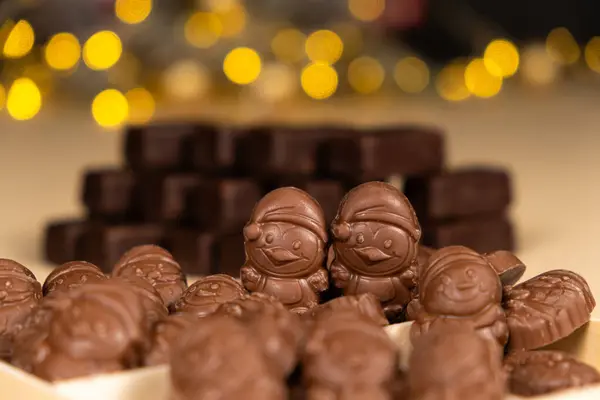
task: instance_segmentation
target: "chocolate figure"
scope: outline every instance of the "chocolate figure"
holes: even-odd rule
[[[292,187],[284,187],[272,191],[263,197],[254,208],[251,218],[244,229],[246,261],[241,270],[242,284],[251,292],[262,292],[278,298],[286,307],[295,312],[302,313],[318,304],[319,294],[328,288],[328,279],[327,272],[323,267],[325,256],[325,245],[327,241],[326,224],[323,212],[316,200],[302,190]]]
[[[192,313],[199,317],[203,317],[215,312],[220,305],[242,297],[247,294],[243,286],[235,279],[228,275],[222,274],[215,274],[201,278],[189,287],[175,304],[174,308],[177,312],[186,313]]]
[[[45,281],[43,287],[43,294],[46,296],[56,291],[64,291],[73,289],[87,283],[95,283],[103,281],[107,278],[98,267],[93,264],[83,261],[72,261],[63,264],[54,269],[48,276]]]
[[[416,284],[416,271],[418,266],[419,242],[421,231],[417,218],[412,207],[406,198],[399,190],[388,184],[381,182],[369,182],[360,185],[351,190],[341,202],[337,215],[332,224],[334,258],[330,265],[331,274],[336,286],[343,289],[345,295],[352,295],[370,292],[376,295],[382,303],[384,310],[389,318],[395,318],[411,299],[411,292]]]
[[[419,285],[419,304],[414,323],[411,329],[411,336],[413,340],[418,336],[439,325],[469,325],[485,337],[495,340],[501,347],[506,344],[508,337],[508,330],[505,313],[501,305],[502,295],[502,285],[497,273],[485,257],[470,249],[462,246],[450,246],[437,251],[430,258],[426,267],[421,271]]]

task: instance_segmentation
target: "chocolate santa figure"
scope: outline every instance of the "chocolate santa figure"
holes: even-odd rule
[[[244,229],[246,261],[241,270],[241,279],[245,288],[251,292],[262,292],[277,298],[288,308],[295,312],[302,313],[318,304],[319,294],[328,288],[328,279],[327,272],[323,267],[325,256],[325,245],[327,241],[326,224],[323,212],[317,201],[305,192],[293,187],[284,187],[272,191],[263,197],[254,208],[251,218]]]
[[[505,313],[501,305],[502,295],[502,284],[496,271],[486,257],[466,247],[460,246],[450,246],[439,250],[431,256],[428,263],[421,272],[419,279],[419,305],[416,317],[410,333],[413,339],[439,325],[469,325],[485,337],[497,341],[500,346],[504,346],[508,338],[508,330]]]
[[[416,278],[418,247],[421,231],[417,218],[412,207],[406,198],[399,190],[388,184],[381,182],[369,182],[360,185],[351,190],[341,202],[337,215],[332,224],[333,242],[333,259],[330,263],[331,274],[336,286],[344,291],[344,295],[353,295],[370,292],[376,295],[381,302],[388,317],[393,319],[399,315],[411,298],[411,292],[416,284]]]

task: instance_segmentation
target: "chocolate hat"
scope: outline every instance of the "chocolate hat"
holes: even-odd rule
[[[256,239],[259,235],[260,230],[257,225],[261,223],[278,222],[288,223],[302,227],[312,232],[324,242],[327,242],[326,224],[324,215],[320,205],[316,200],[307,193],[294,187],[283,187],[274,190],[265,195],[256,205],[254,209],[250,220],[244,229],[245,236],[251,240]]]

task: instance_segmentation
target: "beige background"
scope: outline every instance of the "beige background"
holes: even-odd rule
[[[518,228],[519,255],[528,266],[527,277],[548,269],[565,268],[578,272],[588,279],[596,295],[600,299],[599,249],[595,240],[600,239],[600,106],[600,94],[587,89],[570,87],[557,91],[504,93],[496,99],[449,104],[433,98],[403,99],[344,100],[333,103],[309,103],[270,107],[252,102],[235,105],[210,106],[205,104],[162,110],[160,116],[215,115],[219,118],[243,121],[269,119],[285,119],[293,121],[351,120],[361,124],[381,124],[397,122],[422,122],[441,126],[447,130],[448,161],[451,166],[480,163],[508,166],[513,172],[515,199],[512,215]],[[118,132],[104,131],[95,126],[87,110],[66,106],[46,106],[38,117],[28,122],[11,122],[4,112],[0,112],[0,257],[15,259],[31,268],[41,280],[45,277],[51,267],[41,260],[41,240],[44,223],[51,218],[83,215],[78,199],[82,168],[92,166],[121,164],[121,137]]]

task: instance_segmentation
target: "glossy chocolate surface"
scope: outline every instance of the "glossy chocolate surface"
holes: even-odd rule
[[[144,356],[144,365],[149,366],[168,364],[170,359],[170,354],[172,346],[180,339],[182,334],[194,324],[197,320],[196,316],[192,314],[181,314],[173,314],[159,321],[154,327],[149,351]]]
[[[55,268],[47,277],[43,285],[43,294],[46,296],[56,291],[67,291],[78,287],[84,284],[101,282],[107,278],[98,267],[90,263],[83,261],[72,261]]]
[[[389,324],[378,297],[371,293],[362,293],[364,294],[343,296],[333,299],[310,310],[304,317],[314,320],[329,318],[339,313],[350,311],[351,312],[357,312],[373,321],[376,325],[385,326]]]
[[[216,311],[220,305],[240,298],[248,294],[240,282],[228,275],[220,274],[203,277],[187,288],[180,298],[176,302],[174,307],[177,312],[194,314],[198,317],[204,317]]]

